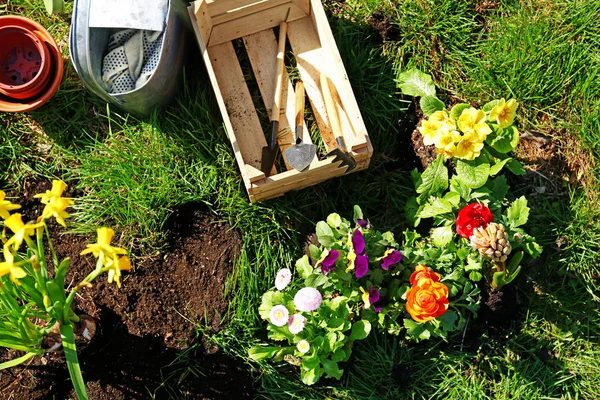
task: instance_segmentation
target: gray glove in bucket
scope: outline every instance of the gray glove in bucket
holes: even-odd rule
[[[76,71],[85,86],[90,92],[125,111],[138,116],[146,116],[172,99],[178,86],[183,65],[189,18],[182,0],[129,0],[125,6],[123,0],[75,0],[70,35],[70,55]]]

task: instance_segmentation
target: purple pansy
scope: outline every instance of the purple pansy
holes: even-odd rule
[[[364,255],[365,251],[365,241],[361,231],[358,229],[356,229],[353,234],[352,239],[353,246],[354,250],[357,255]]]
[[[366,229],[368,228],[369,224],[367,220],[363,219],[357,219],[356,222],[361,228]]]
[[[368,270],[368,266],[369,260],[367,256],[365,255],[357,255],[355,260],[354,262],[355,270],[355,274],[356,278],[361,278],[367,274]]]
[[[323,260],[321,266],[322,264],[321,270],[323,274],[327,274],[335,269],[335,264],[337,260],[339,257],[339,252],[336,250],[330,250],[328,255]]]
[[[375,312],[380,312],[383,307],[384,299],[380,296],[380,292],[371,286],[369,290],[369,302],[373,307]]]
[[[393,249],[393,250],[386,252],[387,253],[383,259],[382,263],[381,264],[381,268],[385,270],[388,270],[390,266],[395,264],[401,261],[402,259],[402,254],[397,250]]]

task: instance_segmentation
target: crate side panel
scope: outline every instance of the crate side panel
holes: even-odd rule
[[[208,48],[209,57],[215,72],[216,79],[234,134],[229,136],[233,144],[239,148],[243,158],[243,163],[260,170],[262,154],[262,148],[267,145],[264,134],[247,85],[235,51],[231,42],[227,42],[217,46],[212,46]],[[244,165],[240,165],[241,170]]]

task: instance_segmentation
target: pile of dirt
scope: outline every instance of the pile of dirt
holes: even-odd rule
[[[205,348],[195,336],[195,322],[203,321],[217,331],[223,328],[227,303],[224,297],[224,284],[241,249],[241,234],[198,205],[188,205],[176,210],[165,226],[169,237],[167,249],[150,258],[135,259],[132,271],[124,274],[121,288],[107,282],[106,275],[96,279],[93,288],[82,289],[75,302],[76,311],[92,316],[98,322],[99,332],[89,346],[79,350],[79,358],[90,399],[144,399],[153,394],[157,398],[182,397],[194,399],[250,398],[252,394],[252,378],[243,363],[228,357],[217,349]],[[0,397],[19,399],[75,398],[62,353],[48,353],[43,357],[36,357],[23,365],[0,373]],[[71,267],[65,282],[70,286],[80,281],[94,268],[95,260],[91,255],[79,256],[87,243],[96,242],[95,234],[85,237],[60,234],[55,223],[50,223],[53,244],[59,258],[71,257]],[[40,213],[41,205],[31,197],[50,188],[49,183],[34,183],[25,185],[22,213],[25,221]],[[1,349],[0,362],[18,357],[18,352]],[[182,381],[183,368],[193,371]]]

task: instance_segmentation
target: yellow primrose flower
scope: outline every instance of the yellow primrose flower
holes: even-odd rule
[[[473,140],[472,136],[465,135],[462,139],[456,146],[456,148],[454,152],[454,156],[459,158],[468,160],[472,160],[478,157],[484,145],[482,141]]]
[[[482,142],[491,131],[491,129],[486,122],[485,112],[471,107],[471,108],[464,110],[458,120],[458,127],[464,134],[471,135],[476,135],[476,140]]]
[[[0,262],[0,276],[3,276],[9,274],[10,279],[16,284],[19,285],[18,279],[24,278],[26,276],[26,272],[24,270],[14,263],[14,256],[9,250],[8,246],[4,246],[3,251],[6,262]]]
[[[429,119],[423,122],[422,126],[418,128],[423,137],[424,144],[429,145],[436,144],[440,135],[444,134],[446,132],[456,129],[456,122],[450,118],[448,113],[445,111],[437,111],[431,115]]]
[[[503,97],[497,106],[492,109],[489,115],[489,119],[493,122],[497,122],[500,128],[505,128],[511,125],[514,121],[516,115],[516,111],[518,104],[515,99],[510,99],[507,103]]]
[[[440,124],[443,125],[447,125],[453,129],[455,129],[456,125],[456,123],[454,119],[450,118],[450,116],[447,111],[443,110],[445,111],[437,111],[432,114],[429,119],[429,121],[435,122]]]
[[[34,198],[40,198],[43,204],[49,204],[53,200],[61,197],[64,190],[66,189],[67,185],[63,182],[59,180],[52,180],[52,189],[48,190],[44,193],[35,195]]]
[[[39,223],[33,224],[29,223],[25,225],[22,220],[22,215],[18,213],[14,213],[8,218],[4,222],[5,226],[9,228],[14,234],[6,243],[5,246],[13,245],[13,249],[16,250],[21,246],[23,240],[30,242],[30,237],[34,235],[37,228],[43,227],[43,223]]]
[[[106,227],[102,227],[97,229],[98,238],[96,243],[88,244],[86,249],[79,254],[83,255],[91,253],[97,258],[102,257],[102,263],[105,268],[108,268],[108,281],[110,284],[114,280],[120,288],[120,271],[131,269],[131,264],[128,257],[119,257],[119,255],[125,255],[127,250],[112,246],[111,247],[110,243],[114,235],[114,230]]]
[[[6,219],[10,217],[10,211],[12,211],[21,208],[21,206],[17,204],[14,204],[7,200],[5,200],[6,195],[4,191],[0,190],[0,216],[4,219]]]
[[[438,135],[438,131],[442,125],[438,122],[430,120],[423,121],[423,125],[418,128],[419,132],[423,135],[423,141],[425,145],[430,145],[434,144]]]

